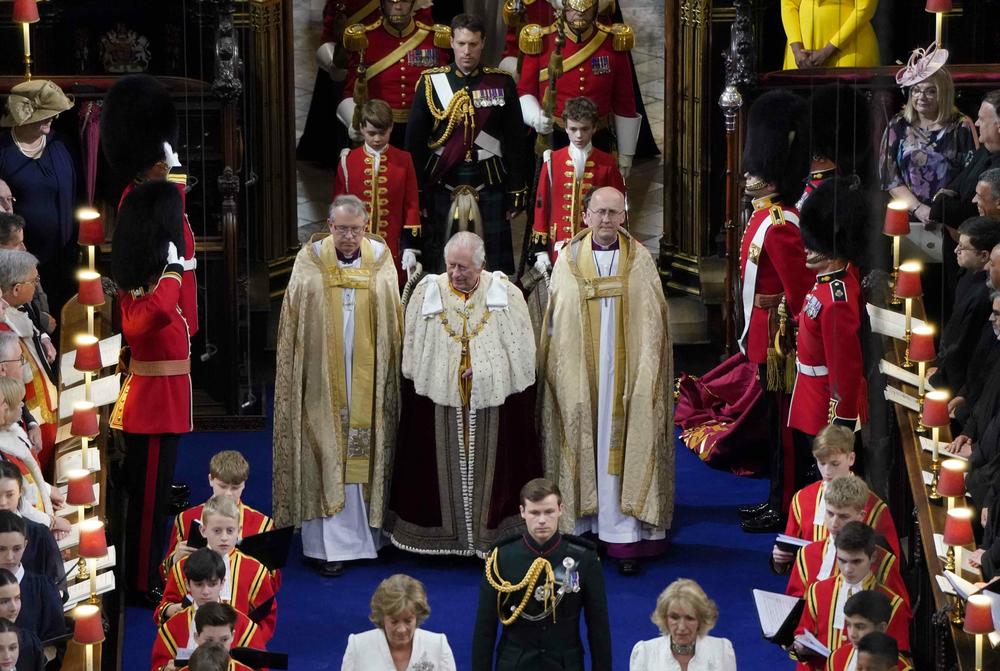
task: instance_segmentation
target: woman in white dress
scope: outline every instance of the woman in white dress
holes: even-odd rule
[[[372,597],[370,619],[377,628],[363,633],[350,635],[342,664],[342,671],[455,671],[456,667],[453,655],[445,635],[426,631],[417,627],[431,614],[424,587],[421,582],[407,575],[397,574],[383,580]]]
[[[707,635],[718,619],[718,610],[714,601],[710,599],[696,582],[688,579],[678,579],[669,585],[659,596],[651,619],[663,635],[653,640],[640,641],[633,647],[629,671],[736,671],[736,660],[731,642],[727,639]]]

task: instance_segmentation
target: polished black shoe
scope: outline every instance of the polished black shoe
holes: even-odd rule
[[[320,575],[327,577],[339,577],[343,575],[344,571],[344,567],[343,562],[337,561],[329,561],[327,562],[322,562],[318,568]]]
[[[638,560],[632,559],[618,559],[618,570],[621,575],[626,576],[634,576],[640,574],[640,566]]]
[[[765,501],[761,503],[750,505],[739,506],[737,510],[741,518],[746,519],[757,516],[771,508],[769,501]]]
[[[781,532],[785,527],[785,520],[783,516],[773,511],[769,511],[754,518],[743,520],[741,523],[741,527],[744,532],[753,533]]]

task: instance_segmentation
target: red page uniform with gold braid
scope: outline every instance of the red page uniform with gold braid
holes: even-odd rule
[[[178,649],[188,648],[193,640],[195,630],[194,617],[196,609],[192,604],[174,615],[158,628],[158,632],[151,654],[151,671],[162,671],[167,663],[175,659]],[[264,650],[267,642],[262,635],[260,628],[243,613],[237,610],[232,642],[230,648],[247,647]]]
[[[792,596],[802,597],[813,583],[826,578],[819,578],[826,552],[833,554],[835,550],[831,547],[833,540],[829,538],[811,543],[800,550],[796,556],[785,592]],[[908,593],[901,575],[897,556],[878,547],[872,561],[872,571],[879,583],[884,585],[897,594],[908,604],[909,600]],[[826,577],[838,576],[840,572],[835,557],[830,563],[830,572]]]
[[[180,541],[186,541],[191,524],[196,520],[201,520],[204,503],[185,510],[176,516],[169,537],[167,551],[161,567],[161,576],[166,580],[167,573],[173,564],[170,558]],[[242,538],[273,530],[273,520],[268,516],[240,502],[238,505],[240,513],[240,537]]]
[[[821,521],[825,515],[825,506],[823,502],[824,482],[818,481],[800,490],[793,496],[785,531],[786,535],[813,541],[824,540],[829,536],[825,524]],[[900,556],[900,549],[897,531],[886,504],[876,494],[870,492],[864,508],[865,516],[864,522],[885,539],[893,553]],[[823,507],[817,519],[817,509]]]

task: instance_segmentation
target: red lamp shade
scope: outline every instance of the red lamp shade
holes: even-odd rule
[[[896,282],[895,291],[896,295],[901,298],[915,298],[922,295],[922,289],[920,275],[922,267],[918,262],[910,261],[899,265],[899,275]]]
[[[949,425],[950,421],[948,409],[948,403],[950,396],[947,392],[941,391],[934,391],[929,393],[925,396],[922,417],[922,425],[929,427],[944,427]]]
[[[907,205],[904,201],[894,201],[888,203],[884,223],[884,234],[891,236],[903,236],[910,233],[909,218],[909,213]]]
[[[99,371],[102,367],[101,355],[98,338],[94,336],[85,334],[77,336],[76,341],[77,348],[75,357],[74,368],[79,371],[88,372],[94,372]]]
[[[33,23],[39,21],[39,15],[36,0],[13,0],[12,20],[17,23]]]
[[[85,558],[101,558],[107,555],[108,550],[104,526],[103,522],[95,518],[91,518],[83,521],[80,526],[80,532],[79,555]]]
[[[74,405],[71,426],[71,435],[78,437],[91,437],[96,436],[99,432],[99,422],[96,408],[92,402],[79,402]]]
[[[94,208],[88,207],[83,207],[78,210],[76,214],[79,224],[79,228],[78,241],[80,245],[102,245],[105,241],[105,234],[103,220],[100,215]]]
[[[992,602],[990,597],[982,594],[976,594],[969,597],[966,604],[964,624],[963,628],[966,633],[973,634],[988,634],[993,632],[996,628],[992,617]]]
[[[105,297],[101,281],[101,275],[92,271],[81,271],[78,275],[79,285],[78,296],[78,300],[81,305],[92,306],[98,306],[105,304]]]
[[[93,645],[104,641],[104,632],[100,608],[95,605],[88,604],[79,606],[73,610],[72,615],[75,620],[73,640],[77,643],[83,645]]]
[[[947,459],[941,463],[941,468],[937,488],[938,492],[943,496],[954,497],[959,497],[965,495],[965,480],[966,462],[955,459]]]
[[[936,354],[934,344],[934,329],[926,324],[912,329],[909,351],[909,357],[911,361],[920,362],[928,362],[932,361],[936,358]]]
[[[953,6],[952,0],[926,0],[925,12],[934,13],[944,13],[952,10]]]
[[[948,545],[957,546],[962,546],[974,542],[974,537],[972,527],[972,519],[973,511],[967,507],[949,510],[946,517],[943,536],[944,543]]]
[[[75,469],[68,473],[68,482],[66,498],[66,504],[74,506],[88,506],[96,503],[96,499],[92,477],[89,471],[82,469]]]

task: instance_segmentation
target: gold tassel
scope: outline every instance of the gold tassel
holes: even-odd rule
[[[520,12],[515,12],[513,7],[514,1],[512,0],[505,0],[502,11],[504,23],[509,27],[518,27],[523,21],[524,15],[524,11]]]
[[[439,48],[446,49],[450,49],[451,47],[452,32],[450,26],[442,24],[434,24],[432,28],[434,32],[434,45]]]
[[[536,24],[529,24],[521,29],[519,36],[519,49],[526,55],[537,55],[542,52],[544,31],[540,25]]]
[[[766,388],[769,391],[781,391],[783,380],[783,358],[780,352],[773,347],[769,347],[767,351],[766,366],[767,373]]]
[[[343,35],[343,42],[345,49],[351,52],[359,52],[365,50],[368,46],[368,41],[364,24],[354,24],[345,28]]]
[[[634,32],[631,27],[626,24],[620,23],[615,23],[610,28],[613,39],[612,45],[614,50],[618,52],[629,51],[634,48],[635,40]]]
[[[796,363],[796,352],[793,348],[788,354],[785,359],[784,391],[788,393],[792,393],[794,386],[797,372]]]
[[[553,50],[550,56],[548,68],[549,77],[553,79],[557,79],[562,76],[564,72],[563,67],[563,57],[557,50]],[[550,89],[546,89],[547,94]]]
[[[361,125],[362,107],[368,100],[368,90],[367,79],[364,73],[360,72],[354,84],[353,99],[355,103],[355,107],[352,119],[352,126],[356,129],[360,129]]]

